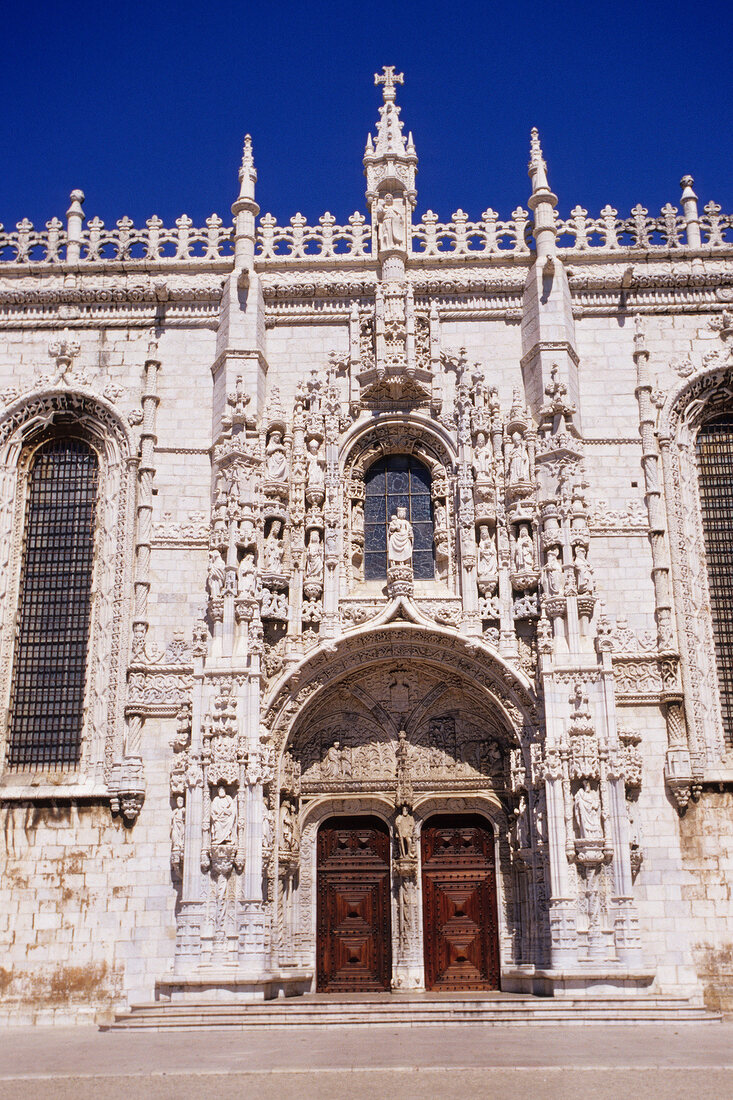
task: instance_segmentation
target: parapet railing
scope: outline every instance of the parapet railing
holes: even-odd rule
[[[149,218],[143,227],[136,228],[130,218],[124,217],[117,221],[114,228],[106,228],[103,221],[96,217],[88,221],[85,228],[72,235],[57,217],[46,223],[45,231],[36,229],[27,218],[16,224],[16,232],[6,232],[0,225],[0,262],[27,264],[71,262],[128,261],[198,261],[203,264],[233,255],[233,227],[224,225],[221,218],[212,213],[202,228],[195,228],[191,219],[186,214],[178,218],[173,228],[165,228],[161,219],[156,216]]]
[[[199,229],[183,214],[170,229],[155,215],[138,228],[125,216],[109,229],[96,217],[83,224],[80,204],[68,213],[66,226],[56,217],[47,222],[44,230],[37,230],[27,218],[18,223],[14,232],[6,232],[0,225],[0,262],[24,265],[136,261],[205,264],[234,257],[234,230],[213,213]],[[650,217],[647,209],[637,204],[626,218],[619,218],[617,209],[606,205],[597,217],[589,217],[586,210],[577,205],[566,219],[556,218],[557,246],[561,256],[596,252],[676,252],[733,248],[733,216],[721,214],[721,206],[709,201],[701,214],[687,201],[683,215],[668,202],[657,217]],[[519,206],[508,220],[500,220],[497,213],[489,208],[474,222],[462,209],[455,212],[449,222],[440,222],[436,213],[428,211],[412,229],[411,251],[415,257],[462,256],[469,257],[528,256],[532,249],[532,222],[528,211]],[[256,258],[263,261],[287,261],[372,257],[372,226],[361,213],[353,213],[343,226],[328,211],[311,227],[300,213],[293,216],[288,225],[279,225],[270,213],[259,219]]]

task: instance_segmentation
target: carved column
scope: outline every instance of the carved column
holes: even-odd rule
[[[673,620],[670,580],[670,567],[659,465],[659,455],[655,433],[656,414],[652,402],[652,383],[641,318],[637,316],[633,356],[637,370],[636,394],[638,403],[642,446],[642,461],[652,557],[652,574],[654,589],[658,650],[668,671],[663,691],[668,738],[668,746],[665,763],[665,779],[681,814],[685,811],[693,790],[692,769],[684,710],[684,698],[679,682],[679,658]]]

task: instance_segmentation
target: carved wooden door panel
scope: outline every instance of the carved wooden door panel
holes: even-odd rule
[[[423,827],[421,841],[426,988],[439,990],[498,989],[500,984],[497,902],[493,834],[487,822],[479,816],[442,816],[431,818]]]
[[[363,992],[389,989],[391,972],[390,885],[390,842],[386,825],[376,818],[369,817],[331,818],[319,830],[317,852],[317,990],[325,992]]]

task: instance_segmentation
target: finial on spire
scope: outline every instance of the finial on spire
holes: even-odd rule
[[[543,155],[539,135],[537,127],[533,127],[531,131],[530,144],[530,158],[528,174],[532,180],[532,190],[534,195],[540,191],[549,191],[549,186],[547,178],[547,168]]]
[[[374,74],[374,81],[375,85],[383,85],[383,102],[394,101],[396,95],[395,84],[404,84],[404,73],[395,74],[395,66],[383,66],[382,74]]]
[[[252,145],[252,139],[250,134],[246,134],[244,139],[243,154],[240,176],[245,169],[254,168],[254,163]]]

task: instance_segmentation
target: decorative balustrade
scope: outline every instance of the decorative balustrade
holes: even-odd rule
[[[110,261],[195,261],[205,263],[233,255],[233,228],[225,225],[216,214],[212,214],[202,228],[195,228],[191,219],[186,214],[178,218],[174,228],[165,228],[161,219],[155,216],[148,219],[143,227],[136,228],[127,216],[118,220],[114,228],[105,228],[104,222],[96,217],[88,221],[78,240],[79,262]],[[38,264],[51,264],[63,262],[72,246],[67,231],[59,220],[55,218],[46,223],[46,231],[36,230],[27,219],[17,223],[16,232],[6,232],[0,225],[0,262]]]
[[[556,221],[558,247],[563,252],[585,252],[593,249],[615,251],[635,249],[671,251],[688,247],[688,221],[668,202],[662,209],[658,218],[650,217],[647,209],[638,204],[631,210],[629,218],[618,218],[618,211],[609,205],[602,209],[598,218],[589,218],[586,210],[578,205],[573,209],[568,219]],[[733,228],[733,217],[720,215],[720,205],[710,202],[704,208],[704,214],[698,218],[702,248],[724,247],[733,244],[733,240],[726,238],[725,231]]]
[[[291,218],[289,226],[280,226],[272,215],[266,214],[260,220],[258,236],[258,259],[277,259],[281,258],[304,259],[314,256],[325,258],[341,256],[364,257],[371,254],[371,227],[367,227],[365,217],[357,211],[351,215],[346,226],[336,224],[336,219],[327,211],[320,217],[318,226],[308,226],[305,218],[299,212]]]
[[[233,229],[214,213],[197,229],[186,214],[178,218],[173,228],[166,228],[156,215],[138,229],[127,216],[117,221],[114,228],[107,228],[99,218],[90,219],[81,229],[81,207],[77,208],[78,226],[65,225],[56,217],[47,222],[44,230],[37,230],[27,218],[16,224],[16,232],[6,232],[0,225],[0,263],[55,264],[69,260],[80,263],[105,261],[194,262],[203,264],[233,257]],[[720,205],[709,201],[700,215],[679,214],[678,208],[666,203],[658,217],[650,217],[647,209],[637,204],[626,218],[619,218],[617,210],[607,204],[596,219],[578,205],[567,219],[556,220],[558,250],[563,255],[591,252],[640,250],[673,252],[690,248],[719,249],[733,246],[733,216],[721,214]],[[528,211],[518,206],[509,220],[500,220],[496,212],[488,208],[478,221],[471,221],[463,210],[456,211],[449,222],[439,222],[437,215],[429,210],[412,230],[413,254],[420,257],[447,256],[528,256],[532,247],[532,224]],[[293,216],[288,226],[280,226],[269,213],[261,218],[257,233],[257,260],[361,259],[371,257],[371,227],[362,213],[352,213],[347,225],[339,225],[328,211],[311,227],[300,213]]]
[[[528,212],[519,206],[512,214],[511,220],[505,221],[498,220],[498,213],[488,208],[482,215],[482,221],[470,221],[467,214],[460,209],[453,214],[451,222],[442,224],[432,210],[422,216],[422,225],[413,227],[413,239],[417,244],[416,252],[421,255],[430,256],[448,253],[456,255],[492,255],[508,252],[523,255],[529,253],[531,225]]]

